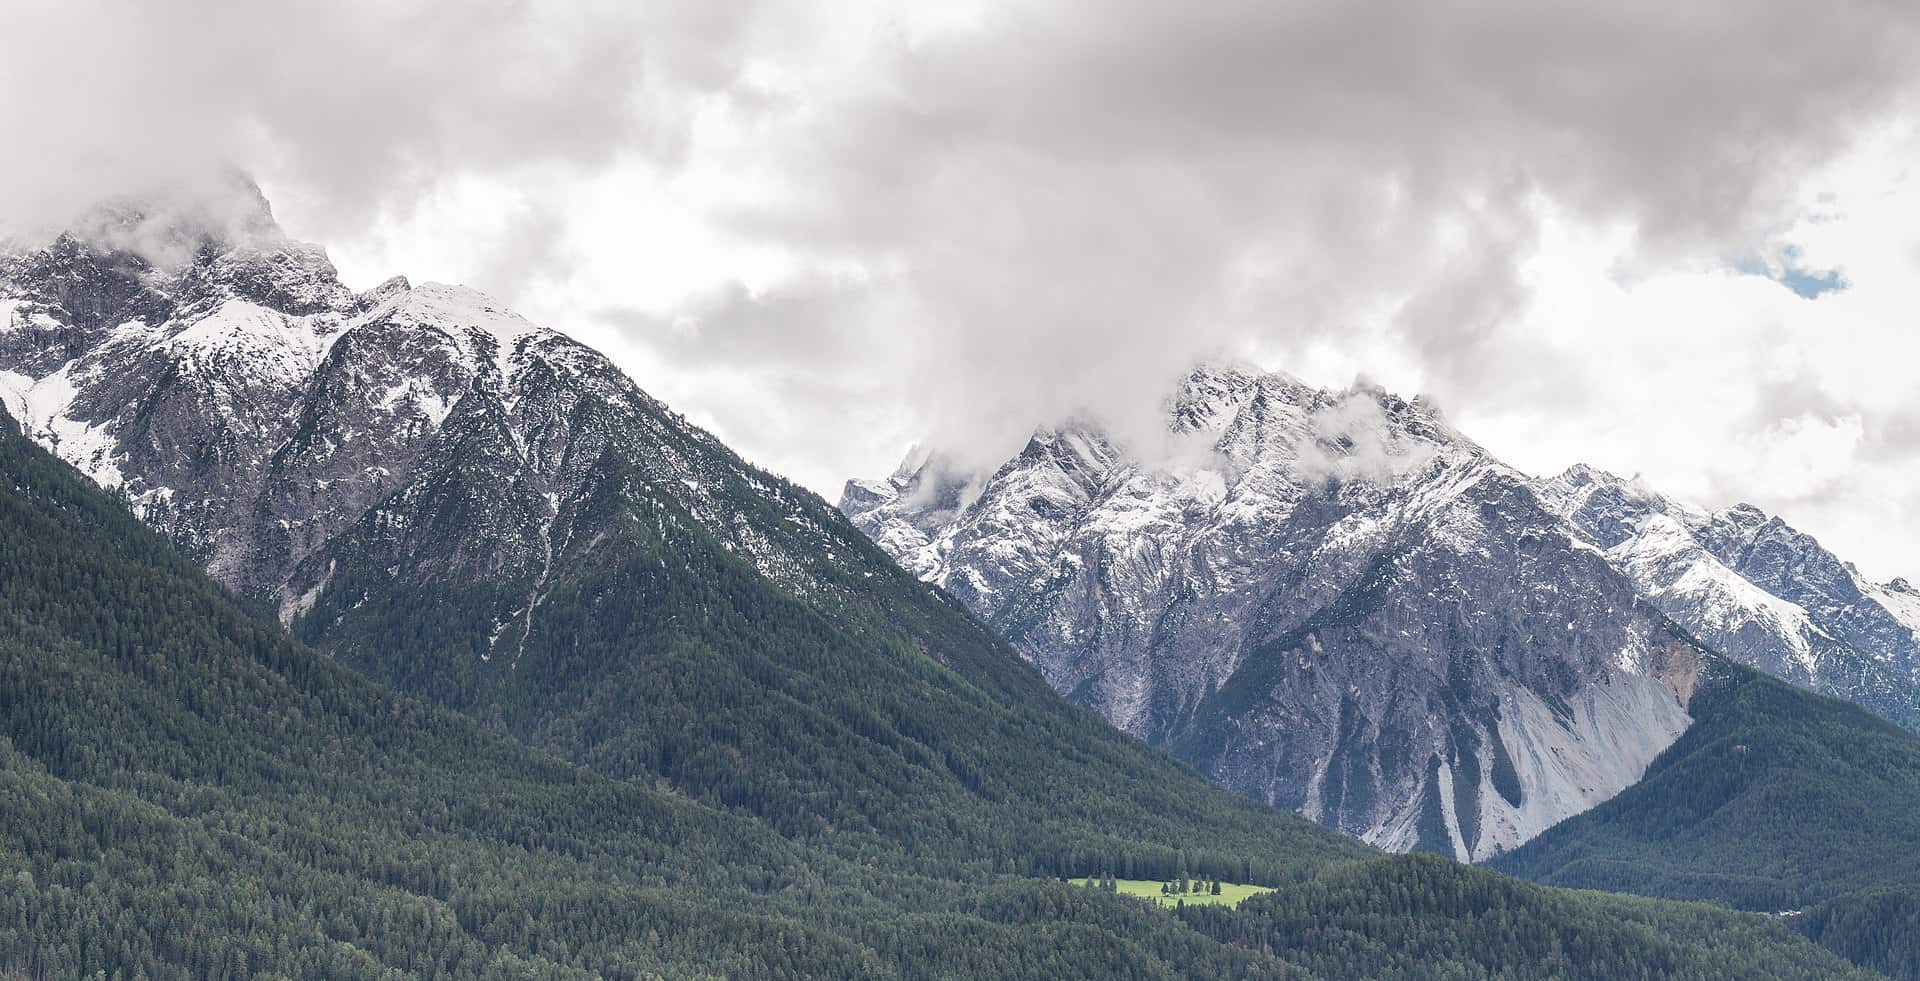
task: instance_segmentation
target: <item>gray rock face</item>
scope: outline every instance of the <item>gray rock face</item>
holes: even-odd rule
[[[1191,373],[1168,402],[1169,444],[1143,454],[1084,424],[1043,430],[985,481],[917,459],[887,480],[850,483],[841,507],[906,567],[946,588],[1014,642],[1058,689],[1130,732],[1173,751],[1221,783],[1394,849],[1425,848],[1472,859],[1491,856],[1622,790],[1688,725],[1685,706],[1703,655],[1596,549],[1578,541],[1525,477],[1488,456],[1424,404],[1372,390],[1320,391],[1286,376],[1215,365]]]

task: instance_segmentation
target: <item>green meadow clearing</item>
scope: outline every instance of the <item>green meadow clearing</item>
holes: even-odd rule
[[[1161,905],[1171,907],[1183,902],[1187,904],[1222,904],[1237,906],[1250,896],[1273,891],[1270,887],[1222,882],[1220,895],[1211,894],[1210,885],[1194,880],[1192,884],[1193,891],[1186,893],[1163,894],[1162,889],[1168,882],[1157,880],[1116,879],[1116,891],[1120,894],[1151,900]],[[1099,879],[1071,879],[1071,884],[1098,889]]]

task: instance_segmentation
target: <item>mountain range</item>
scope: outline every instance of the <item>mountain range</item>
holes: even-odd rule
[[[1056,696],[1043,676],[952,597],[903,571],[829,505],[740,459],[650,397],[596,353],[469,290],[395,281],[361,294],[341,286],[320,249],[288,241],[250,187],[239,217],[115,205],[88,230],[8,253],[0,268],[0,957],[26,976],[588,977],[592,976],[1405,977],[1865,977],[1778,918],[1665,901],[1567,892],[1440,860],[1390,856],[1224,789]],[[1712,658],[1636,605],[1625,625],[1592,624],[1644,645],[1639,673],[1594,666],[1632,690],[1621,706],[1681,704]],[[1240,907],[1165,911],[1057,879],[1072,875],[1170,878],[1177,872],[1272,886]],[[1328,619],[1308,631],[1343,637],[1352,624]]]

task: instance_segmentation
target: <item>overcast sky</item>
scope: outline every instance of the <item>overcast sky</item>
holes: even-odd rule
[[[984,462],[1010,454],[1033,426],[1077,411],[1139,426],[1165,382],[1199,356],[1236,355],[1330,386],[1364,375],[1402,394],[1427,393],[1470,435],[1521,469],[1545,473],[1585,460],[1710,507],[1748,500],[1781,514],[1880,578],[1920,574],[1920,398],[1914,384],[1920,287],[1916,5],[1878,0],[1547,3],[1531,0],[1276,2],[684,2],[251,3],[9,0],[14,44],[0,64],[0,216],[34,220],[95,196],[236,160],[261,181],[289,232],[326,244],[349,284],[364,289],[393,274],[473,284],[615,356],[642,384],[758,462],[835,497],[845,477],[884,475],[921,438]]]

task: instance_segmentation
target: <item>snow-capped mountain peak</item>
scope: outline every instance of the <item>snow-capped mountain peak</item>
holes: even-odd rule
[[[1131,732],[1171,749],[1227,785],[1392,847],[1425,847],[1475,858],[1495,853],[1623,787],[1684,727],[1691,651],[1593,550],[1576,548],[1524,479],[1455,431],[1431,406],[1366,385],[1318,390],[1288,375],[1206,364],[1182,378],[1164,404],[1171,449],[1127,445],[1089,424],[1044,428],[984,482],[972,500],[926,493],[927,467],[885,483],[852,482],[841,506],[907,567],[945,587],[1017,644],[1057,688]]]
[[[486,616],[524,628],[555,554],[593,541],[572,538],[586,510],[622,493],[702,526],[777,582],[825,590],[811,569],[854,553],[845,541],[815,551],[799,542],[828,533],[797,490],[758,473],[641,390],[600,353],[527,320],[479,290],[397,277],[357,295],[342,285],[322,248],[288,240],[250,184],[215,207],[116,203],[82,228],[0,257],[0,397],[28,434],[105,485],[122,488],[145,519],[175,536],[229,586],[273,602],[289,620],[319,609],[353,608],[345,594],[408,568],[415,582],[458,576],[499,586]]]

